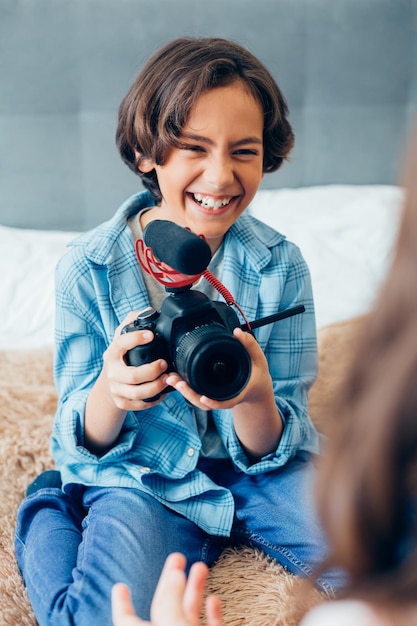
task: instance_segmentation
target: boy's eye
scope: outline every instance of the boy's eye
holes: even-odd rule
[[[240,149],[236,151],[233,153],[239,156],[244,156],[248,155],[250,156],[254,156],[258,155],[258,151],[253,149]]]
[[[194,152],[203,152],[205,151],[203,147],[198,145],[196,145],[184,144],[184,145],[183,149],[186,150]]]

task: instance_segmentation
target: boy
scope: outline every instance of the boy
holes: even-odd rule
[[[315,323],[309,272],[299,250],[284,237],[244,213],[266,172],[277,170],[294,145],[285,100],[266,68],[244,48],[226,40],[185,38],[172,42],[154,55],[143,69],[120,105],[117,142],[122,157],[149,190],[131,197],[108,223],[77,239],[57,269],[57,318],[55,372],[59,401],[52,439],[52,452],[63,482],[59,489],[49,474],[39,481],[19,511],[16,545],[17,556],[39,624],[110,624],[110,592],[116,580],[130,585],[134,607],[141,617],[148,619],[150,603],[165,559],[172,552],[183,552],[190,565],[198,560],[210,565],[227,545],[244,543],[260,547],[294,573],[308,576],[322,559],[325,546],[316,520],[311,494],[311,454],[318,452],[318,436],[307,414],[307,394],[317,370]],[[252,367],[249,383],[235,398],[221,402],[196,393],[162,358],[136,367],[126,365],[125,354],[136,346],[151,343],[155,337],[149,330],[121,334],[121,329],[149,306],[159,309],[167,293],[138,266],[133,245],[145,227],[154,219],[165,219],[205,236],[212,254],[209,268],[228,288],[249,320],[300,304],[306,307],[304,314],[257,329],[254,336],[236,328],[234,334],[250,355]],[[213,299],[218,296],[201,280],[196,287]],[[335,581],[322,577],[319,583],[330,592]]]

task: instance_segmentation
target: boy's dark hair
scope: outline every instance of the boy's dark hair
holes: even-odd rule
[[[129,168],[141,177],[144,185],[153,195],[157,203],[162,200],[155,169],[148,173],[140,172],[139,167],[142,159],[149,158],[159,165],[163,165],[172,147],[181,147],[181,134],[191,109],[201,94],[213,88],[227,86],[236,81],[243,83],[262,106],[264,113],[264,151],[263,172],[271,172],[278,169],[293,147],[294,137],[288,118],[287,104],[273,77],[263,64],[250,52],[238,44],[221,38],[201,38],[183,37],[169,43],[152,56],[138,75],[120,105],[116,138],[116,143],[122,158]]]

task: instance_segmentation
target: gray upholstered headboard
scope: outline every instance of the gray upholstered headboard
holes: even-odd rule
[[[140,182],[122,163],[113,142],[118,104],[145,59],[161,44],[183,34],[227,36],[244,44],[263,60],[275,76],[287,98],[296,135],[292,162],[285,164],[279,172],[265,177],[265,187],[290,187],[334,183],[397,183],[399,158],[417,105],[417,0],[0,0],[0,224],[33,228],[86,229],[108,218],[124,199],[141,187]]]

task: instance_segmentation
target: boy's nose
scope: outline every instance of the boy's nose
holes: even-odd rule
[[[232,165],[228,159],[214,159],[206,166],[205,173],[205,178],[207,183],[216,190],[220,190],[224,189],[234,181],[234,171]]]

